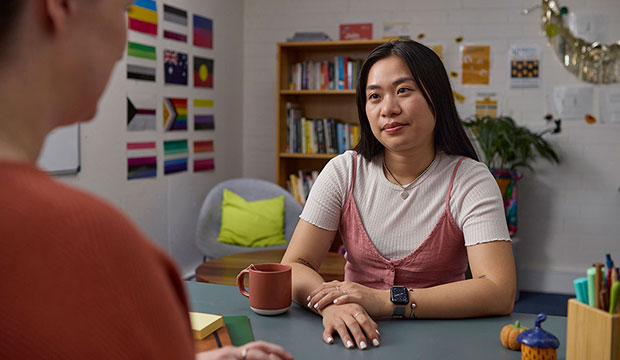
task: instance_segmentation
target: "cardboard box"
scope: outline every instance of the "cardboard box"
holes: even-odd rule
[[[620,360],[620,314],[616,314],[612,315],[607,312],[587,305],[580,302],[575,299],[570,299],[568,303],[567,324],[567,333],[566,356],[567,360],[595,359],[606,360]]]

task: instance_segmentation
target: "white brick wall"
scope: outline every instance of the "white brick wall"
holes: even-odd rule
[[[460,72],[458,47],[453,41],[456,36],[463,36],[466,43],[489,44],[492,52],[491,84],[487,86],[464,87],[457,78],[452,85],[469,99],[466,103],[457,107],[463,117],[471,114],[476,91],[494,91],[500,93],[502,111],[535,131],[546,127],[542,118],[548,109],[544,101],[547,91],[554,86],[584,84],[564,69],[546,42],[539,25],[540,9],[525,17],[520,10],[540,3],[534,0],[380,0],[244,0],[243,113],[243,142],[244,176],[275,180],[276,45],[297,31],[324,31],[337,40],[339,21],[356,19],[374,21],[380,37],[382,21],[410,21],[413,36],[423,32],[427,43],[443,43],[447,70]],[[620,264],[620,191],[620,125],[603,124],[589,125],[582,121],[565,122],[561,133],[548,138],[558,147],[562,160],[561,165],[551,165],[542,161],[536,165],[536,173],[526,172],[519,188],[519,279],[522,289],[555,292],[572,292],[572,279],[585,273],[585,268],[597,261],[603,261],[605,252],[610,252]],[[542,49],[542,87],[538,89],[512,89],[508,88],[507,53],[510,43],[537,43]],[[575,11],[604,12],[608,17],[608,42],[620,40],[620,2],[616,0],[561,0],[560,5]],[[599,118],[598,91],[603,86],[594,86],[595,93],[593,114]]]

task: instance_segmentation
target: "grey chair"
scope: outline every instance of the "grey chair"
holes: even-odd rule
[[[287,191],[274,183],[258,179],[246,178],[238,178],[225,181],[218,184],[207,194],[203,203],[198,220],[196,235],[196,245],[202,252],[204,256],[204,261],[232,254],[260,250],[286,249],[295,229],[302,211],[302,205]],[[242,197],[247,201],[254,201],[273,198],[279,196],[284,196],[284,238],[288,243],[274,246],[262,247],[247,247],[228,244],[216,241],[220,231],[221,217],[221,204],[224,189],[228,189]]]

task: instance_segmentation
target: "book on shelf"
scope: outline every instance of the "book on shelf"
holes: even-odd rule
[[[289,174],[289,181],[287,181],[287,189],[295,198],[298,201],[304,206],[307,199],[313,184],[318,176],[319,171],[313,170],[298,170],[297,174]]]
[[[286,112],[286,143],[284,148],[284,152],[291,153],[324,154],[335,154],[342,153],[347,149],[354,148],[359,139],[360,133],[359,125],[339,121],[333,118],[310,118],[304,117],[297,104],[288,102],[285,104]]]
[[[333,62],[328,60],[318,61],[305,61],[296,63],[291,65],[289,73],[289,90],[332,90],[336,89],[340,90],[351,89],[355,89],[357,85],[357,79],[363,60],[350,58],[345,56],[335,56]]]

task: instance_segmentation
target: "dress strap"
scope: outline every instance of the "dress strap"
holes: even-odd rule
[[[456,174],[462,162],[462,161],[466,159],[466,157],[461,157],[456,164],[452,174],[446,198],[446,203],[445,208],[446,206],[446,211],[450,211],[449,205],[451,194],[452,189]]]
[[[356,151],[353,151],[353,164],[351,180],[351,184],[348,196],[350,198],[352,198],[353,194],[353,191],[356,177],[357,153]]]

